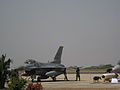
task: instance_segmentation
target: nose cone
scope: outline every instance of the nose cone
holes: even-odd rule
[[[112,68],[112,72],[116,73],[120,73],[120,65],[117,65]]]
[[[16,69],[19,70],[26,70],[30,67],[32,66],[30,64],[26,64],[23,66],[21,66]]]
[[[114,73],[115,72],[115,68],[112,68],[112,72]]]
[[[26,68],[23,66],[19,66],[21,67],[16,68],[16,70],[24,70]]]

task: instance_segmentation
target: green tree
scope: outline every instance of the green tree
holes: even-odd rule
[[[10,68],[11,59],[5,60],[6,58],[6,53],[4,56],[3,54],[0,58],[0,89],[4,88],[6,79],[7,79],[8,69],[9,68]]]
[[[105,65],[93,66],[87,67],[83,69],[108,69],[113,67],[113,65],[111,64],[107,64]]]
[[[23,86],[28,82],[24,79],[16,77],[12,77],[10,80],[10,83],[8,85],[8,90],[21,90],[25,87]]]

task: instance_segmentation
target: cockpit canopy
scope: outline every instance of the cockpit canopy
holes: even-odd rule
[[[32,59],[29,59],[24,62],[26,64],[32,64],[36,63],[36,61]]]

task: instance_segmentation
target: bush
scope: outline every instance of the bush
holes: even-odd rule
[[[41,83],[33,83],[35,84],[31,83],[29,84],[28,85],[26,90],[43,90],[43,85],[42,87]]]
[[[16,78],[18,77],[14,77],[10,79],[10,83],[8,85],[8,90],[20,90],[24,88],[26,83],[28,82],[26,80],[21,78],[22,79]]]

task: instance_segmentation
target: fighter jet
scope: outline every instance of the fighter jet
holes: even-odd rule
[[[118,65],[116,65],[111,69],[107,69],[107,73],[103,74],[102,77],[104,80],[104,81],[108,81],[111,82],[112,78],[118,78],[119,74],[118,76],[118,72],[120,75],[120,59],[117,64]]]
[[[25,73],[21,75],[25,75],[29,76],[33,77],[31,76],[37,76],[35,75],[40,76],[36,79],[38,80],[39,79],[46,79],[50,77],[51,77],[53,81],[55,81],[57,76],[61,74],[64,74],[65,67],[62,63],[61,65],[61,59],[63,48],[63,46],[60,46],[55,56],[53,61],[46,63],[42,63],[34,60],[29,62],[26,62],[28,63],[24,66],[18,68],[20,69],[21,68],[25,70]]]
[[[116,65],[112,68],[112,72],[119,73],[120,73],[120,59],[117,64],[118,65]]]

